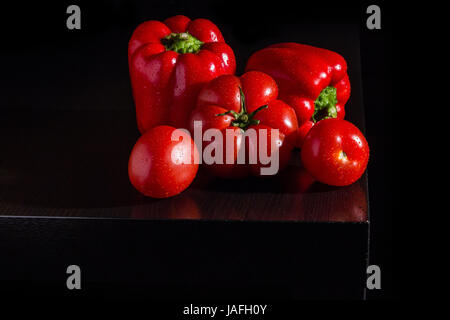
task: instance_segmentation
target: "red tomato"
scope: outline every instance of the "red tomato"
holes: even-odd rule
[[[267,74],[257,71],[250,71],[239,77],[231,75],[222,75],[207,83],[201,90],[198,96],[197,107],[191,112],[190,123],[190,130],[194,133],[194,122],[200,122],[203,132],[212,128],[220,130],[224,138],[226,137],[226,129],[235,133],[234,148],[225,149],[226,144],[224,143],[222,163],[214,164],[206,163],[207,167],[214,175],[225,178],[241,178],[251,173],[255,175],[262,175],[261,168],[271,166],[257,158],[256,163],[239,163],[227,164],[225,160],[227,156],[236,160],[236,154],[241,151],[247,152],[244,158],[248,159],[248,151],[259,153],[258,148],[260,137],[267,138],[267,146],[271,146],[271,129],[279,130],[279,138],[273,137],[275,146],[273,150],[268,150],[267,157],[279,151],[279,168],[282,169],[286,165],[295,141],[297,137],[298,121],[294,110],[281,100],[277,100],[278,90],[276,82]],[[250,128],[256,130],[256,136],[242,137]],[[211,143],[206,142],[202,148],[208,147]],[[268,133],[262,137],[264,130]],[[265,174],[270,175],[267,170]]]
[[[254,129],[256,133],[256,136],[251,136],[246,140],[247,144],[248,155],[256,155],[256,163],[248,165],[252,174],[257,176],[263,174],[262,168],[268,168],[268,165],[264,163],[264,160],[260,158],[260,149],[261,144],[266,146],[266,151],[262,154],[266,154],[268,158],[278,152],[278,162],[279,160],[278,168],[286,168],[292,150],[292,146],[287,144],[285,136],[280,131],[277,137],[272,137],[272,128],[266,125],[259,125],[251,126],[250,129]],[[279,172],[272,170],[271,173],[266,172],[264,175],[273,175]]]
[[[238,164],[238,154],[247,158],[248,154],[242,154],[242,152],[249,149],[242,148],[246,142],[248,143],[248,139],[245,139],[244,134],[240,128],[231,126],[220,131],[223,137],[222,146],[222,164],[207,163],[205,156],[203,160],[206,166],[207,170],[215,176],[222,178],[235,179],[239,179],[248,176],[249,172],[248,164]],[[217,141],[213,140],[213,141],[205,143],[203,151],[207,148],[215,148],[220,149],[217,145]],[[232,147],[227,146],[227,139],[232,142],[228,142]]]
[[[303,144],[305,138],[310,130],[314,125],[314,122],[309,120],[305,122],[299,127],[297,134],[296,145],[297,146],[301,148]]]
[[[304,140],[301,152],[301,159],[304,166],[311,174],[314,178],[323,183],[336,186],[343,186],[351,184],[361,177],[365,170],[369,159],[369,146],[364,136],[358,128],[346,120],[336,119],[325,119],[316,123],[311,129]]]
[[[187,132],[168,126],[158,126],[149,130],[139,138],[131,153],[128,167],[130,180],[133,186],[144,195],[155,198],[167,198],[178,194],[186,189],[195,178],[198,168],[198,163],[199,155],[196,145]]]

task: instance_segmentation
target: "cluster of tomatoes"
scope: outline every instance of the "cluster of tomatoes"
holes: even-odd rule
[[[199,166],[199,160],[207,149],[211,149],[220,154],[213,163],[202,163],[210,174],[223,178],[241,179],[251,175],[261,175],[261,169],[270,165],[258,156],[258,150],[264,140],[269,147],[267,151],[268,156],[277,155],[279,162],[278,172],[286,167],[294,148],[301,148],[300,157],[297,159],[315,180],[331,185],[342,186],[351,184],[361,177],[367,166],[369,155],[369,149],[366,139],[358,128],[346,120],[328,117],[313,119],[299,123],[295,110],[284,101],[279,99],[279,90],[276,82],[271,76],[259,71],[248,71],[240,77],[232,75],[222,75],[204,85],[197,96],[196,105],[190,113],[188,131],[165,125],[155,126],[142,135],[132,150],[129,163],[129,175],[131,183],[144,195],[156,198],[170,197],[180,193],[190,185],[196,176]],[[217,136],[213,138],[202,135],[202,139],[194,142],[195,126],[201,127],[203,133],[209,129],[215,129],[224,137],[231,137],[231,143],[224,142],[220,147],[214,145],[217,141]],[[237,161],[239,153],[244,149],[246,162],[241,164]],[[255,161],[249,162],[251,151],[257,155]],[[244,135],[252,128],[256,134],[252,136]],[[275,139],[271,136],[274,128],[278,131]],[[227,131],[233,134],[227,136]],[[223,148],[220,153],[218,148]]]

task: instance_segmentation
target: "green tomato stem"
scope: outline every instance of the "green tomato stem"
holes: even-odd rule
[[[232,114],[235,119],[231,123],[232,126],[240,128],[245,131],[248,127],[252,125],[256,125],[260,123],[260,120],[253,118],[257,113],[262,110],[268,108],[268,105],[264,105],[256,109],[250,113],[247,112],[245,100],[245,96],[241,87],[239,87],[240,95],[240,112],[236,113],[233,109],[226,112],[220,114],[216,114],[216,116],[222,116]]]

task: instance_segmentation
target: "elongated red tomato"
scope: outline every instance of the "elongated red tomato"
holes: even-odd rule
[[[360,178],[366,169],[369,157],[369,146],[364,136],[358,128],[349,122],[341,119],[325,119],[316,123],[308,133],[303,143],[301,151],[301,158],[304,166],[314,178],[323,183],[336,186],[343,186],[351,184]]]
[[[198,170],[198,163],[199,155],[196,145],[187,132],[168,126],[158,126],[151,129],[139,138],[131,153],[128,167],[130,180],[133,186],[144,195],[155,198],[167,198],[178,194],[183,191],[191,184],[195,177]]]

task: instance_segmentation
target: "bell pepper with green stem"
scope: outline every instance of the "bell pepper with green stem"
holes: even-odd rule
[[[291,106],[296,112],[299,128],[298,132],[299,136],[297,146],[301,146],[302,141],[314,123],[323,119],[332,118],[344,119],[345,113],[344,107],[350,95],[350,84],[347,72],[347,65],[345,59],[340,55],[332,51],[307,45],[295,43],[282,43],[269,46],[254,53],[249,59],[246,66],[246,71],[258,70],[268,74],[277,82],[279,89],[279,98]]]
[[[143,133],[149,129],[158,125],[169,125],[179,128],[188,128],[189,115],[196,103],[197,95],[203,84],[223,74],[234,74],[236,66],[235,57],[231,48],[226,44],[220,31],[211,21],[204,19],[191,20],[184,16],[179,15],[167,19],[163,22],[155,21],[148,21],[141,24],[134,31],[128,45],[128,59],[133,95],[136,107],[136,114],[139,131]]]

